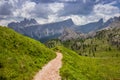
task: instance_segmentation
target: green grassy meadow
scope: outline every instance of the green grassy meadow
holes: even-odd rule
[[[64,47],[59,46],[55,48],[54,49],[54,50],[58,50],[62,52],[63,53],[63,57],[62,62],[63,60],[63,65],[61,69],[60,70],[60,75],[62,76],[62,80],[120,80],[120,57],[113,57],[115,58],[111,57],[104,58],[102,57],[87,57],[78,55],[77,53],[68,49]]]
[[[56,56],[54,52],[46,47],[44,45],[37,41],[30,38],[29,38],[17,33],[14,31],[8,28],[4,27],[0,27],[0,80],[32,80],[34,75],[39,71],[42,67],[43,66]]]

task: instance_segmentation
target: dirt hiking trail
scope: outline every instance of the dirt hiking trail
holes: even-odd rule
[[[63,58],[62,53],[58,52],[55,53],[57,54],[56,58],[55,58],[49,62],[47,63],[49,64],[47,64],[35,75],[33,80],[61,80],[61,76],[59,74],[59,70],[62,66],[62,56]]]

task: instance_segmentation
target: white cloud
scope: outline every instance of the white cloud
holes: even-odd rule
[[[104,14],[105,15],[109,15],[113,14],[118,13],[120,12],[118,7],[113,6],[109,4],[102,5],[104,4],[99,4],[94,7],[94,12],[98,14],[103,15]]]
[[[100,1],[101,0],[97,0],[95,1],[96,3]]]
[[[120,16],[120,9],[117,7],[116,7],[112,5],[116,3],[114,2],[107,4],[98,4],[94,6],[93,11],[91,14],[84,16],[78,16],[73,18],[73,19],[76,24],[79,23],[79,25],[87,24],[88,23],[97,21],[102,18],[103,18],[104,22],[111,18],[111,17],[118,16],[116,17]]]
[[[12,19],[19,18],[34,18],[41,24],[49,23],[65,20],[69,18],[71,18],[76,25],[81,25],[91,22],[98,21],[98,19],[103,18],[104,18],[105,21],[112,17],[116,16],[120,16],[120,9],[117,7],[112,5],[116,4],[116,3],[114,0],[112,3],[106,4],[98,4],[94,5],[93,12],[91,14],[85,15],[76,14],[72,15],[74,14],[68,15],[68,13],[65,17],[65,15],[61,16],[59,16],[61,10],[62,11],[64,12],[63,8],[64,9],[65,7],[65,3],[38,3],[38,4],[34,2],[33,2],[30,0],[8,0],[8,2],[8,3],[12,5],[13,10],[12,12],[12,16],[3,16],[4,20],[2,20],[1,19],[0,24],[4,24],[5,25],[9,22],[14,20]],[[80,6],[76,5],[77,7],[74,8],[74,4],[73,3],[73,8],[70,8],[70,13],[77,12],[76,10],[72,10],[75,9]],[[0,5],[3,5],[7,0],[0,0]],[[58,0],[61,1],[79,1],[77,0]],[[83,1],[85,4],[87,0],[80,0]],[[9,20],[7,20],[8,17],[12,18]],[[101,0],[96,0],[94,1],[98,2]],[[81,10],[82,12],[82,9]]]
[[[111,5],[113,4],[109,4],[103,5],[104,4],[99,4],[95,6],[93,12],[89,15],[84,16],[82,15],[74,15],[64,16],[58,17],[57,14],[52,14],[48,16],[48,19],[38,18],[37,19],[40,24],[44,24],[49,23],[61,21],[71,18],[76,25],[83,25],[88,23],[97,21],[102,18],[106,21],[107,20],[112,17],[116,16],[120,16],[119,9],[117,7],[113,6]],[[63,9],[61,8],[57,9],[56,11],[52,11],[57,13],[59,10],[59,9]]]
[[[39,5],[41,6],[41,4],[39,4],[37,5],[35,6],[38,7],[39,9],[38,9],[37,13],[39,13],[40,11],[40,14],[44,14],[43,15],[43,17],[38,16],[40,17],[36,17],[36,21],[37,19],[38,23],[43,24],[50,23],[58,21],[62,21],[58,18],[59,11],[63,9],[64,8],[64,4],[62,3],[51,3],[49,4],[42,4],[42,8],[40,8],[39,7]],[[43,19],[44,15],[47,16],[47,18],[44,18]],[[45,15],[46,12],[48,14]],[[38,8],[35,9],[36,11],[37,9]],[[43,12],[41,12],[41,11],[42,11]],[[35,14],[34,15],[35,17]]]
[[[71,17],[75,24],[77,25],[81,25],[86,23],[86,18],[84,16],[72,15]]]
[[[79,0],[59,0],[57,1],[64,2],[75,2]]]
[[[102,18],[105,20],[103,21],[106,21],[110,18],[115,16],[119,17],[117,16],[120,16],[120,9],[117,7],[116,7],[112,5],[116,3],[114,2],[107,4],[99,4],[95,5],[92,13],[88,15],[85,16],[81,15],[73,15],[65,17],[63,17],[61,18],[66,19],[71,18],[76,25],[80,25],[87,24],[88,23],[97,21]]]
[[[86,0],[83,0],[84,3],[86,3]]]
[[[44,24],[48,23],[48,20],[43,18],[36,18],[37,22],[40,24]]]
[[[39,3],[38,5],[37,3],[33,11],[31,11],[31,15],[36,18],[36,17],[39,18],[48,18],[48,14],[49,15],[53,14],[53,12],[49,6],[51,4],[45,3]]]
[[[14,19],[10,20],[0,20],[0,25],[4,26],[8,26],[6,25],[11,22],[16,22],[16,20],[12,20]]]
[[[52,13],[56,13],[64,8],[64,4],[62,3],[51,3],[50,5],[49,3],[49,8],[54,12]]]
[[[82,25],[86,23],[86,17],[85,16],[75,15],[72,15],[68,16],[64,16],[59,18],[61,21],[64,20],[71,18],[75,25]]]
[[[7,1],[2,0],[0,1],[0,5],[2,5]]]
[[[104,18],[105,21],[112,17],[113,16],[120,16],[120,9],[117,7],[113,6],[113,5],[115,2],[108,4],[101,4],[95,5],[93,13],[93,17],[94,16],[98,18]]]
[[[39,22],[37,23],[44,24],[49,23],[56,22],[58,18],[56,15],[49,15],[47,19],[41,18],[37,18],[35,19]]]
[[[23,4],[22,3],[22,7],[17,9],[13,12],[13,16],[15,17],[19,17],[17,16],[21,17],[25,18],[23,17],[30,18],[31,16],[30,12],[35,8],[36,3],[27,1]]]
[[[76,25],[81,25],[86,23],[86,18],[82,16],[75,15],[65,16],[59,17],[55,15],[49,15],[48,18],[49,19],[37,18],[38,23],[43,24],[55,22],[57,22],[69,19],[71,18]]]

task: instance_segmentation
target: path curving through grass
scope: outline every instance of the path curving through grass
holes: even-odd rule
[[[61,76],[59,74],[59,70],[62,66],[62,56],[63,58],[62,53],[58,52],[56,52],[56,56],[57,55],[55,59],[52,60],[42,68],[43,69],[39,71],[35,76],[33,80],[61,80]]]

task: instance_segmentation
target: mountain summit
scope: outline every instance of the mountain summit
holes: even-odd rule
[[[73,29],[71,30],[79,33],[86,33],[95,32],[102,29],[103,28],[107,27],[108,26],[113,22],[118,21],[120,20],[120,17],[113,17],[115,18],[111,18],[107,21],[105,22],[104,23],[102,18],[99,20],[95,22],[90,23],[83,25],[79,26],[75,25],[73,21],[71,20],[73,19],[68,19],[63,21],[57,22],[46,24],[38,24],[36,20],[34,19],[26,19],[26,17],[23,21],[17,22],[13,22],[8,24],[9,27],[20,33],[30,37],[41,41],[44,42],[50,39],[58,38],[64,31],[65,28],[68,28]]]
[[[38,25],[37,21],[34,19],[30,19],[24,18],[24,20],[19,22],[12,22],[7,25],[12,28],[17,27],[21,28],[30,26],[34,25]]]
[[[73,27],[74,23],[73,23],[72,19],[68,19],[63,21],[53,23],[45,24],[38,24],[36,20],[34,19],[26,19],[26,17],[23,21],[17,22],[13,22],[8,24],[9,27],[20,33],[33,38],[39,40],[43,42],[49,39],[60,37],[58,36],[62,34],[65,27],[69,27],[69,28]]]
[[[85,33],[94,32],[92,31],[96,32],[96,31],[109,26],[111,23],[118,21],[120,21],[120,17],[115,17],[108,19],[105,23],[103,20],[103,18],[102,18],[99,20],[95,22],[93,22],[83,25],[75,27],[75,31]]]

